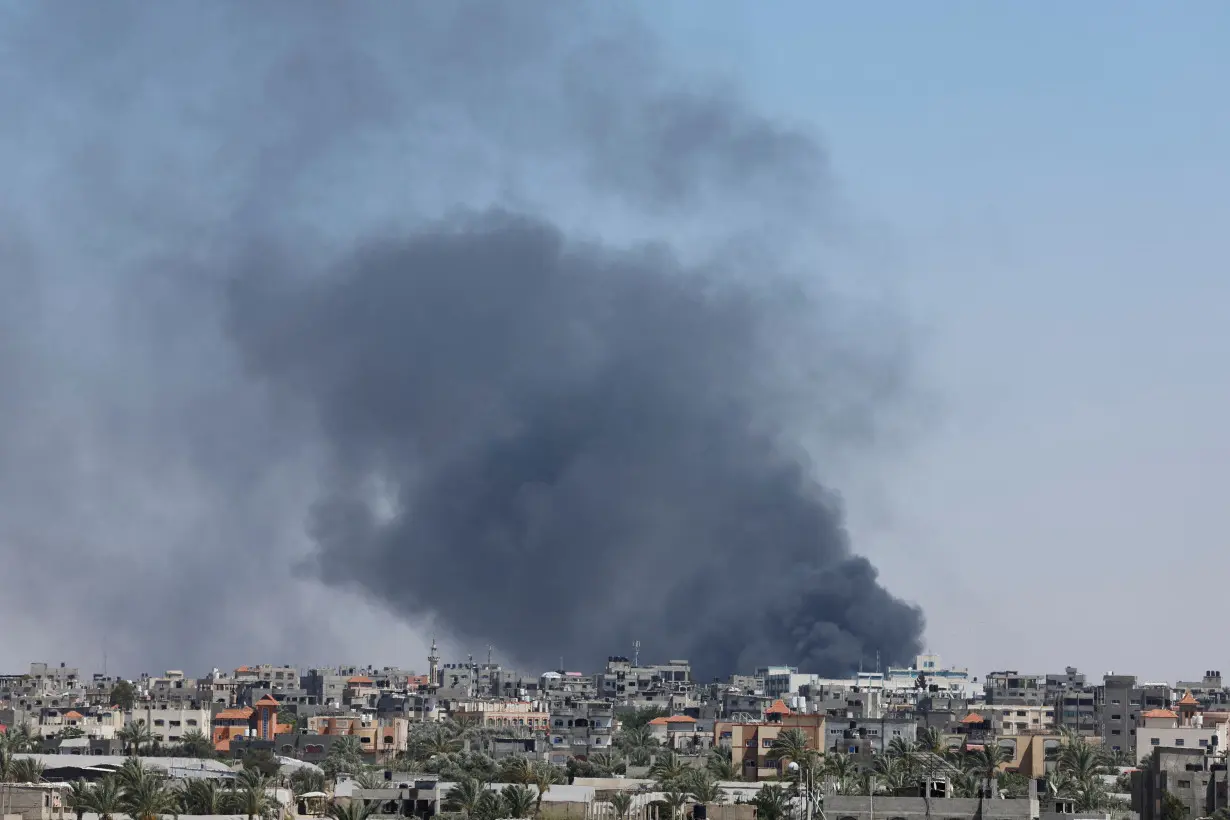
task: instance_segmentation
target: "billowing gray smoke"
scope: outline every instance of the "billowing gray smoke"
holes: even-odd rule
[[[0,307],[0,493],[0,547],[9,566],[3,614],[44,612],[26,634],[76,647],[105,638],[133,665],[224,663],[274,651],[295,660],[323,646],[342,654],[354,634],[323,613],[364,601],[442,628],[461,645],[493,643],[517,662],[585,667],[640,640],[657,656],[689,657],[705,675],[783,661],[824,673],[908,657],[920,644],[922,613],[886,592],[868,561],[851,553],[837,499],[820,484],[836,461],[875,441],[880,415],[898,401],[907,378],[894,324],[871,324],[815,275],[816,236],[834,229],[824,159],[813,140],[754,115],[728,90],[688,79],[658,55],[645,28],[613,11],[571,2],[328,4],[170,3],[5,5],[4,52],[17,81],[0,87],[0,153],[12,172],[2,200],[0,284],[15,297]],[[75,606],[41,607],[36,581],[54,574]],[[319,581],[350,596],[321,595]]]

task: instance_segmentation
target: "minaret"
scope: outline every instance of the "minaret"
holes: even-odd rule
[[[436,641],[434,637],[431,647],[431,652],[428,658],[429,664],[429,689],[435,690],[439,684],[439,679],[438,675],[439,669],[439,660]]]

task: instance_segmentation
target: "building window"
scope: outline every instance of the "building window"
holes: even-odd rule
[[[1112,730],[1112,735],[1119,735],[1121,734],[1121,730],[1117,729],[1113,729],[1115,730]]]
[[[1149,739],[1152,746],[1160,746],[1160,738],[1154,737]]]
[[[1181,747],[1185,745],[1185,742],[1183,738],[1176,738],[1173,744],[1177,747]]]

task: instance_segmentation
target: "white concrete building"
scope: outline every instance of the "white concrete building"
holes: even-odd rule
[[[211,733],[211,711],[207,709],[179,708],[176,704],[156,703],[140,704],[125,715],[125,724],[140,721],[144,722],[157,742],[164,745],[178,743],[182,741],[184,735],[194,731],[199,732],[209,737]]]

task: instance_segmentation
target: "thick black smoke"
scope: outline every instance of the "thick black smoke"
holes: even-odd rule
[[[706,674],[777,661],[835,673],[873,659],[902,660],[918,648],[922,615],[883,590],[871,565],[851,553],[837,500],[818,483],[875,437],[909,381],[895,323],[873,324],[819,282],[817,240],[836,231],[825,159],[814,139],[759,116],[727,88],[683,75],[662,56],[642,24],[609,6],[571,2],[203,3],[1,4],[0,156],[7,178],[0,196],[0,320],[0,549],[6,565],[0,607],[7,620],[42,613],[23,629],[22,651],[109,647],[113,657],[152,668],[390,650],[380,631],[344,622],[357,601],[390,608],[418,626],[427,615],[466,645],[490,641],[515,660],[584,666],[640,640],[657,655],[690,656]],[[48,607],[38,591],[53,576],[67,605]]]
[[[336,458],[329,488],[312,516],[322,577],[368,590],[412,617],[439,612],[460,635],[493,641],[517,656],[544,662],[558,654],[590,663],[641,638],[714,674],[779,661],[836,674],[883,655],[894,660],[917,650],[921,613],[886,593],[866,559],[852,555],[838,509],[775,429],[776,350],[818,307],[769,283],[732,284],[728,277],[683,267],[661,251],[618,251],[569,240],[549,224],[500,212],[427,226],[407,239],[367,244],[307,286],[297,279],[245,279],[236,299],[238,336],[257,370],[314,407]],[[837,347],[810,350],[824,370],[840,371],[855,363]]]

